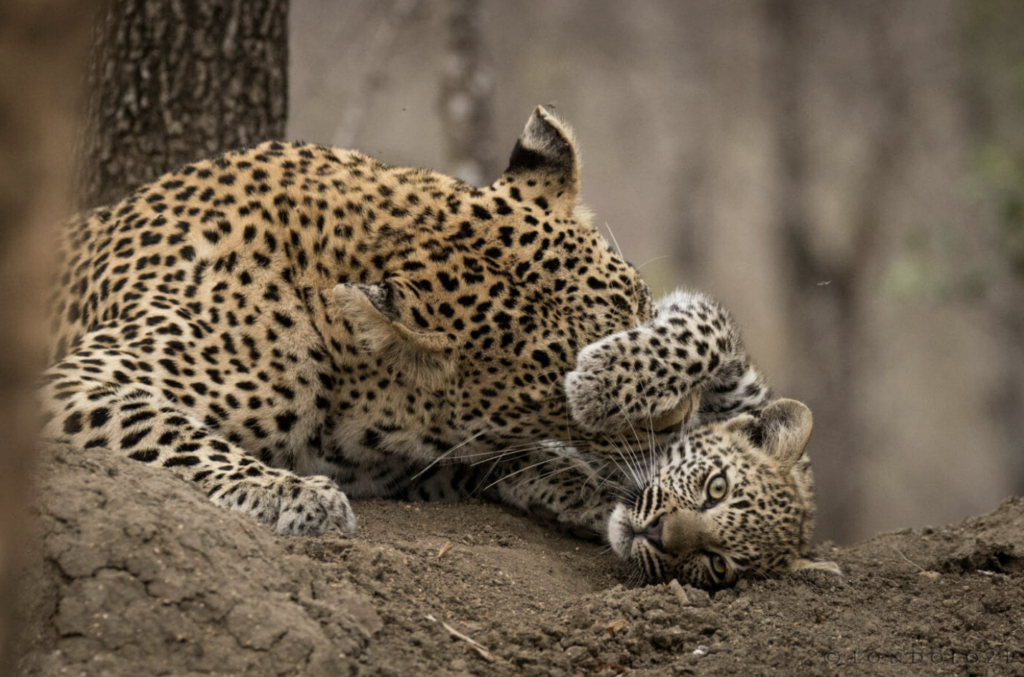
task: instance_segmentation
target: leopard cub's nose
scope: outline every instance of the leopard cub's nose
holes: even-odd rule
[[[645,537],[658,548],[663,548],[664,512],[656,518],[656,520],[648,525],[641,533]]]

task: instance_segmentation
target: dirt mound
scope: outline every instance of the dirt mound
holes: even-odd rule
[[[41,552],[26,581],[25,675],[412,675],[565,675],[586,673],[656,675],[705,674],[909,674],[1021,674],[1024,667],[1024,499],[1011,499],[994,512],[944,529],[908,530],[882,535],[849,549],[823,546],[820,554],[840,563],[843,578],[819,572],[784,579],[747,582],[713,595],[675,585],[627,585],[630,573],[598,546],[561,536],[495,505],[406,504],[380,501],[356,503],[361,537],[349,540],[332,533],[317,539],[277,538],[249,518],[216,508],[183,481],[140,464],[124,462],[103,453],[58,449],[48,455],[39,516]]]
[[[290,553],[289,545],[243,515],[218,510],[190,486],[143,464],[119,461],[111,455],[58,448],[49,460],[39,492],[49,498],[41,508],[41,562],[31,569],[25,588],[30,630],[24,640],[31,649],[23,669],[28,674],[153,675],[187,672],[237,674],[342,674],[351,656],[360,655],[383,624],[369,597],[339,577],[331,576],[309,557]]]

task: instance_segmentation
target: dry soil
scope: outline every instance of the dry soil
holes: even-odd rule
[[[822,573],[747,582],[713,595],[675,585],[638,585],[603,547],[562,536],[501,507],[479,503],[452,504],[356,503],[360,534],[352,540],[333,533],[314,539],[277,537],[247,517],[215,507],[188,484],[155,469],[96,452],[59,448],[46,452],[38,508],[39,538],[24,583],[23,675],[403,675],[629,675],[1024,674],[1024,499],[1010,498],[994,512],[949,527],[889,532],[852,547],[819,546],[819,555],[840,563],[842,578]]]

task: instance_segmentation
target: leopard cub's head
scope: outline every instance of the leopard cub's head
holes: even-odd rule
[[[676,579],[705,589],[732,585],[743,575],[765,576],[808,568],[824,569],[838,574],[838,568],[832,562],[810,562],[802,556],[812,536],[814,513],[813,477],[806,449],[812,426],[812,412],[801,402],[783,399],[769,404],[759,415],[743,414],[727,420],[687,425],[635,493],[635,499],[618,505],[609,519],[607,537],[616,554],[634,564],[649,581]]]

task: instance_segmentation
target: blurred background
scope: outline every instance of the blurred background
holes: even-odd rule
[[[359,148],[394,164],[434,167],[480,185],[496,178],[533,106],[550,103],[575,126],[582,145],[584,197],[598,214],[596,220],[660,294],[680,284],[705,289],[737,315],[752,353],[783,395],[807,401],[817,417],[811,446],[819,481],[819,538],[851,543],[880,530],[948,523],[989,509],[1024,489],[1024,3],[1008,0],[349,0],[0,0],[0,314],[0,617],[0,675],[26,644],[14,637],[23,587],[14,573],[36,546],[28,543],[35,435],[32,393],[48,338],[42,297],[52,266],[54,229],[74,210],[115,201],[131,189],[189,161],[270,138],[290,137]]]
[[[946,523],[987,510],[1024,489],[1024,45],[1024,4],[1008,0],[685,1],[527,0],[516,2],[449,0],[291,0],[287,137],[362,149],[392,164],[429,166],[484,185],[496,178],[533,106],[551,103],[575,128],[582,147],[584,199],[658,294],[679,285],[698,287],[718,297],[737,317],[754,356],[783,394],[809,403],[817,419],[811,447],[819,484],[819,537],[846,543],[885,529]]]

